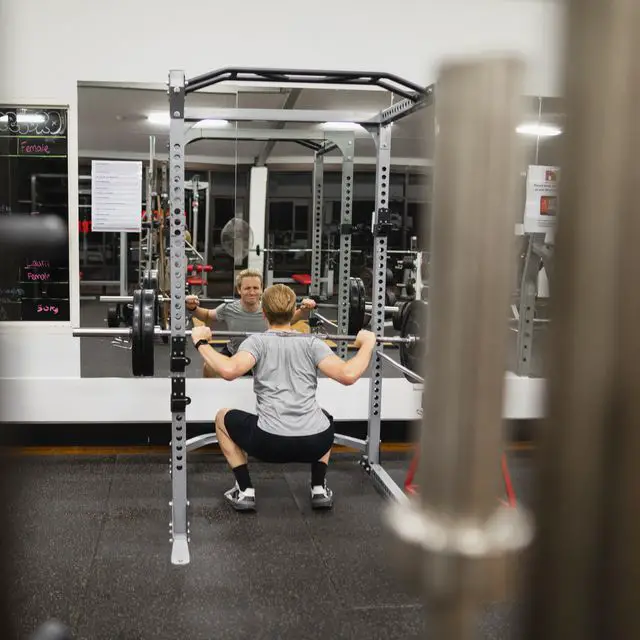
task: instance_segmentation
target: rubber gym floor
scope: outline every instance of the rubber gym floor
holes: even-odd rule
[[[53,616],[71,625],[78,640],[207,639],[292,639],[360,638],[405,640],[428,637],[429,619],[419,598],[409,593],[388,562],[381,516],[385,504],[352,454],[336,454],[328,477],[337,498],[332,512],[313,513],[308,503],[308,469],[300,465],[277,466],[254,463],[251,468],[258,501],[256,514],[237,514],[223,502],[222,493],[233,481],[219,453],[194,453],[189,460],[191,564],[179,568],[170,564],[168,449],[165,453],[50,451],[37,450],[14,459],[17,482],[9,504],[14,534],[11,550],[11,610],[17,638],[24,639],[43,621]],[[517,628],[518,608],[516,596],[488,605],[478,622],[479,638],[510,639]],[[508,457],[517,496],[525,506],[531,498],[532,472],[530,453],[512,451]],[[385,466],[400,483],[408,465],[403,453],[385,453]]]

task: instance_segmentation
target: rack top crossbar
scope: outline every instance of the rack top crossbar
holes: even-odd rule
[[[227,81],[248,82],[297,83],[341,85],[363,85],[378,86],[413,102],[418,102],[423,98],[425,89],[419,85],[394,74],[383,72],[363,72],[336,70],[309,70],[229,67],[209,72],[187,80],[185,88],[186,93],[194,92],[212,85]]]

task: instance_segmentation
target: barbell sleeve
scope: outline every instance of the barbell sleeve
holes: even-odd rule
[[[130,328],[124,327],[102,328],[98,327],[99,328],[90,327],[92,328],[77,328],[73,330],[73,337],[89,338],[110,337],[131,337],[132,331]]]
[[[73,331],[73,336],[83,338],[116,337],[131,337],[132,333],[131,329],[126,327],[116,328],[112,328],[91,327],[89,328],[75,328]],[[315,337],[322,340],[341,341],[355,341],[356,335],[346,335],[319,333],[286,332],[288,337],[299,338],[304,338]],[[401,337],[399,336],[376,336],[376,342],[401,343],[413,343],[419,340],[419,338],[412,336]],[[212,331],[212,337],[247,337],[257,332],[221,331]],[[154,328],[154,336],[171,336],[171,330]],[[186,330],[185,335],[190,336],[193,330]]]
[[[339,305],[334,303],[325,303],[319,302],[321,303],[317,303],[316,308],[324,309],[322,308],[338,310]],[[397,306],[392,306],[386,305],[382,308],[385,312],[394,313],[398,311],[399,307]],[[373,307],[372,303],[365,303],[365,310],[370,311]]]
[[[314,250],[310,248],[301,248],[297,249],[293,248],[285,248],[281,249],[275,248],[260,248],[258,253],[310,253]],[[324,248],[319,250],[322,253],[340,253],[340,249],[330,249]],[[364,251],[356,249],[351,252],[354,253],[361,253]],[[256,248],[250,250],[250,252],[256,252]]]

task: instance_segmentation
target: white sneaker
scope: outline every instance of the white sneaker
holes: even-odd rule
[[[311,503],[312,509],[331,509],[333,505],[333,492],[327,487],[325,482],[325,485],[313,486],[311,488]]]
[[[240,490],[238,485],[236,482],[235,486],[224,494],[225,499],[229,502],[234,509],[238,511],[255,511],[256,507],[255,495],[255,491],[254,487],[248,488],[244,491]]]

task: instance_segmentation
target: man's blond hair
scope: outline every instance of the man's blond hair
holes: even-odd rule
[[[290,323],[295,312],[296,306],[296,294],[291,288],[283,284],[276,284],[267,288],[264,292],[262,298],[262,307],[267,320],[270,325],[285,325]]]
[[[243,269],[236,277],[236,289],[239,290],[242,285],[242,281],[246,278],[252,277],[259,278],[262,287],[263,280],[262,273],[255,269]]]

